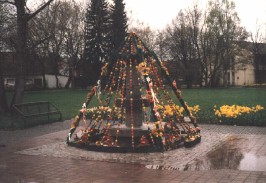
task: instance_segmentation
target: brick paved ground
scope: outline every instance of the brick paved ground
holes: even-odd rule
[[[78,182],[97,183],[118,183],[125,182],[129,183],[138,182],[166,183],[189,182],[207,182],[211,183],[218,182],[231,182],[235,183],[239,182],[252,182],[266,183],[266,171],[236,170],[227,169],[211,170],[203,170],[195,171],[191,170],[194,164],[196,159],[201,159],[210,151],[213,144],[219,144],[223,141],[227,142],[234,147],[243,150],[243,152],[251,153],[262,156],[266,156],[266,128],[250,127],[225,126],[211,125],[201,125],[203,138],[202,143],[192,149],[187,149],[183,148],[160,155],[163,157],[169,155],[169,157],[174,156],[179,153],[188,158],[188,160],[180,159],[168,159],[167,163],[175,161],[176,162],[170,166],[177,167],[185,161],[188,166],[188,171],[170,170],[157,169],[144,163],[129,163],[130,155],[123,157],[127,163],[123,163],[123,161],[113,162],[108,162],[105,155],[102,162],[98,156],[97,162],[91,157],[86,159],[80,150],[75,150],[75,157],[70,151],[68,155],[62,154],[62,150],[56,150],[56,147],[61,147],[68,148],[63,145],[59,146],[55,144],[63,144],[70,122],[68,121],[62,123],[56,123],[23,130],[5,132],[0,130],[0,182],[7,183],[38,183],[57,183],[65,182],[74,183]],[[45,147],[52,148],[54,154],[48,154]],[[34,152],[40,153],[35,155],[28,155]],[[114,155],[107,155],[113,158],[118,158]],[[147,162],[143,154],[142,159]],[[198,149],[202,154],[196,153]],[[224,147],[216,145],[217,148]],[[208,149],[203,150],[203,146]]]

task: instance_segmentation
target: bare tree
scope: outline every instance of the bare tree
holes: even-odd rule
[[[154,48],[156,53],[161,61],[167,61],[169,59],[167,44],[165,40],[167,35],[165,30],[160,31],[158,30],[156,35],[157,35],[155,39],[155,48]]]
[[[261,25],[257,25],[256,28],[256,32],[254,33],[250,32],[250,36],[252,43],[252,48],[253,64],[255,68],[255,75],[256,83],[263,83],[264,81],[263,77],[264,79],[265,71],[263,70],[263,66],[264,54],[266,50],[265,43],[262,42],[264,42],[263,35],[261,27]]]
[[[238,65],[243,65],[246,60],[244,58],[243,46],[241,44],[247,37],[247,33],[244,28],[240,26],[240,21],[235,10],[235,4],[228,0],[213,0],[209,2],[208,9],[204,12],[200,10],[196,4],[192,7],[184,11],[182,9],[177,16],[165,30],[167,35],[164,41],[168,49],[165,50],[169,56],[170,60],[176,61],[179,71],[178,71],[183,77],[188,87],[194,83],[213,87],[219,85],[222,80],[225,87],[229,81],[228,72]]]
[[[8,111],[8,106],[6,98],[5,90],[4,85],[4,81],[2,67],[3,69],[2,63],[3,57],[2,59],[0,54],[0,114],[5,113]],[[5,8],[4,8],[3,4],[0,4],[0,32],[3,32],[4,28],[4,23],[5,25],[6,20],[5,18],[7,13]],[[0,45],[4,45],[3,37],[4,36],[0,35],[1,37],[0,41]],[[4,50],[3,49],[2,46],[0,47],[0,51]]]
[[[7,101],[6,96],[4,84],[4,71],[8,64],[4,63],[3,63],[5,55],[4,54],[5,52],[9,52],[11,51],[10,38],[12,34],[12,29],[13,28],[9,29],[13,24],[14,26],[13,21],[12,10],[10,6],[6,4],[2,4],[1,2],[0,7],[0,33],[1,31],[0,38],[0,114],[5,114],[10,111],[9,110]]]
[[[14,6],[15,6],[17,15],[17,32],[16,53],[16,80],[15,91],[14,95],[12,99],[11,106],[14,104],[21,103],[23,99],[24,92],[25,78],[25,65],[27,62],[27,52],[28,52],[27,48],[28,22],[52,2],[54,0],[47,0],[49,1],[43,3],[41,6],[31,13],[27,7],[27,1],[25,0],[1,0],[0,2],[1,4],[6,3],[10,4]]]
[[[259,45],[259,43],[262,43],[263,42],[263,38],[262,33],[261,26],[258,26],[257,24],[256,31],[255,33],[250,32],[250,37],[253,44],[253,46],[252,50],[254,55],[260,52],[261,50],[259,49],[261,49]]]
[[[204,59],[202,51],[202,46],[200,40],[200,36],[202,35],[203,29],[203,14],[202,10],[199,9],[198,4],[195,3],[192,8],[188,8],[186,11],[188,18],[188,24],[192,27],[188,30],[190,30],[191,39],[196,53],[195,54],[195,59],[197,62],[197,67],[198,65],[200,69],[199,70],[197,73],[199,74],[199,81],[198,81],[201,87],[203,85],[204,73],[205,72],[204,67],[205,69],[204,64],[205,62],[203,61]]]
[[[71,17],[70,17],[67,25],[65,48],[66,62],[67,62],[69,77],[68,81],[65,86],[65,88],[68,88],[70,84],[74,87],[75,87],[75,75],[81,60],[82,60],[82,56],[84,48],[84,23],[85,13],[84,9],[81,9],[79,4],[73,3],[71,3],[69,9],[69,13],[71,13]]]
[[[32,22],[31,30],[33,46],[34,47],[39,58],[45,58],[39,60],[43,62],[42,65],[47,67],[46,69],[54,73],[57,81],[57,87],[59,87],[58,78],[58,74],[69,75],[69,79],[64,88],[69,88],[71,82],[74,87],[74,74],[77,69],[79,62],[81,59],[84,46],[84,15],[85,17],[84,9],[81,8],[82,6],[74,1],[57,1],[52,5],[44,11],[41,12]],[[50,68],[46,66],[50,64]],[[64,65],[64,68],[60,67]]]
[[[171,58],[171,60],[176,62],[179,72],[184,78],[185,82],[187,85],[187,87],[191,87],[193,83],[197,80],[198,75],[197,59],[196,48],[194,44],[193,37],[194,30],[189,21],[189,14],[185,12],[185,13],[181,10],[176,18],[172,22],[172,24],[168,26],[167,31],[168,36],[167,37],[167,41],[169,49],[169,54]]]
[[[150,26],[144,24],[144,23],[139,22],[137,23],[138,25],[134,27],[131,27],[129,31],[132,32],[134,32],[139,36],[149,49],[154,50],[156,46],[156,31],[151,29]]]
[[[240,26],[240,20],[235,10],[235,6],[234,2],[227,0],[221,0],[217,1],[209,1],[209,6],[207,14],[205,23],[204,40],[206,46],[204,52],[207,53],[206,58],[209,58],[205,61],[209,62],[205,65],[210,68],[208,68],[208,81],[207,85],[212,86],[218,86],[221,77],[223,82],[223,86],[226,86],[228,82],[227,72],[234,67],[235,63],[234,57],[237,52],[239,47],[235,43],[245,40],[247,37],[247,33],[244,28]]]

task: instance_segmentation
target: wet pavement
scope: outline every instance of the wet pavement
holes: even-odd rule
[[[211,151],[204,156],[200,158],[195,159],[194,162],[189,165],[187,165],[186,169],[193,170],[205,170],[228,169],[240,170],[259,171],[266,171],[266,140],[265,135],[230,135],[230,137],[225,140],[221,146],[212,151]]]
[[[118,183],[125,182],[129,183],[138,182],[166,182],[170,183],[183,182],[235,182],[250,182],[266,183],[266,128],[211,125],[201,125],[202,131],[202,142],[194,147],[190,148],[181,147],[178,149],[161,153],[129,153],[125,154],[113,153],[103,153],[87,151],[67,146],[64,141],[71,121],[65,122],[41,126],[29,129],[14,131],[0,131],[0,182],[6,183],[21,182],[19,183],[64,182],[74,183],[79,182],[95,183],[112,182]]]

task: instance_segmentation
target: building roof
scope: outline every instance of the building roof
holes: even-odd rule
[[[252,52],[256,50],[257,53],[255,54],[266,54],[266,43],[256,43],[245,41],[240,41],[242,42],[238,42],[238,45],[243,48],[246,49],[247,49]]]
[[[50,64],[53,64],[51,60],[41,63],[41,60],[32,58],[30,58],[26,61],[28,61],[25,67],[25,71],[26,75],[36,75],[49,74],[53,75],[57,72],[55,72],[55,68]],[[2,70],[4,76],[15,76],[16,72],[16,56],[14,52],[0,52],[0,63]]]

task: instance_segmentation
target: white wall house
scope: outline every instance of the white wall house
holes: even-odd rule
[[[50,75],[46,74],[45,77],[47,88],[56,88],[56,79],[55,75]],[[57,76],[58,80],[58,82],[59,88],[63,88],[67,82],[69,77],[67,76]]]
[[[253,85],[255,84],[255,69],[253,65],[249,64],[250,65],[245,65],[247,66],[241,69],[238,69],[235,73],[234,83],[236,86],[240,86]]]
[[[26,89],[31,89],[35,88],[39,89],[43,88],[44,84],[43,77],[42,75],[33,75],[31,76],[26,76],[25,85]],[[54,75],[45,74],[45,77],[46,87],[50,89],[57,88],[56,83],[56,76]],[[6,89],[14,89],[15,83],[15,78],[13,77],[5,77],[4,80],[4,82]],[[57,75],[59,88],[63,88],[67,82],[69,77],[67,76],[58,76]]]
[[[253,85],[256,83],[255,70],[255,65],[254,61],[255,61],[253,54],[250,50],[246,49],[241,49],[238,53],[234,58],[234,62],[235,62],[230,70],[228,70],[227,75],[228,85],[235,86],[246,86]]]

